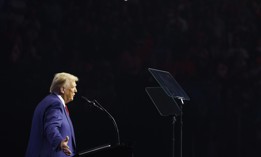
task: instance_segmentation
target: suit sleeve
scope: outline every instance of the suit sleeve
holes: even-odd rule
[[[44,132],[47,139],[49,143],[51,143],[53,150],[59,150],[59,147],[60,143],[63,139],[63,138],[59,130],[60,126],[61,128],[63,112],[60,104],[59,103],[55,103],[47,108],[45,113],[44,120]]]

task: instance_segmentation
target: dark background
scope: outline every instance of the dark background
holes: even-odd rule
[[[159,86],[146,69],[150,67],[169,71],[192,99],[183,105],[183,157],[250,157],[260,156],[261,136],[261,89],[260,71],[261,67],[261,1],[255,0],[96,0],[0,0],[0,19],[1,87],[1,156],[24,156],[30,129],[31,121],[34,108],[43,97],[48,94],[50,84],[55,72],[65,71],[77,75],[80,80],[78,84],[78,94],[73,102],[69,103],[70,114],[73,121],[79,150],[87,149],[109,143],[114,145],[117,141],[116,131],[110,118],[104,113],[86,103],[80,96],[98,100],[114,117],[118,125],[122,142],[132,146],[135,157],[147,156],[168,157],[172,156],[172,117],[161,117],[144,90],[146,86]],[[176,130],[176,153],[179,155],[180,125],[178,116]]]

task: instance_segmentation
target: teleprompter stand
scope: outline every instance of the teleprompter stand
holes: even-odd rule
[[[173,130],[173,149],[172,151],[173,157],[175,156],[175,129],[176,117],[180,115],[180,157],[182,157],[182,127],[183,123],[182,118],[182,105],[184,104],[184,100],[190,100],[190,98],[189,97],[181,87],[170,73],[166,71],[150,68],[149,67],[149,71],[161,87],[146,87],[145,89],[150,98],[159,112],[161,116],[172,116],[173,122],[172,120]],[[175,99],[179,99],[180,100],[182,104],[178,105]]]

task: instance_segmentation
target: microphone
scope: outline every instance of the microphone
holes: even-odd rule
[[[87,98],[83,96],[80,96],[89,103],[101,110],[103,111],[104,110],[101,106],[97,105],[94,101],[92,101]]]
[[[115,129],[117,133],[117,140],[119,146],[120,144],[120,136],[118,127],[116,122],[113,116],[101,105],[100,104],[97,100],[93,99],[95,100],[92,101],[87,98],[83,96],[82,97],[83,99],[87,101],[87,102],[92,104],[92,105],[96,107],[102,111],[104,111],[109,117],[113,122]]]

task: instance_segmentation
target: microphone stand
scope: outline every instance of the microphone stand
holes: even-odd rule
[[[182,149],[183,145],[183,128],[182,130],[183,126],[183,119],[182,121],[183,113],[182,109],[183,111],[182,107],[184,107],[182,105],[184,105],[183,97],[179,97],[179,96],[175,98],[180,99],[181,103],[182,103],[180,106],[181,110],[180,119],[180,157],[184,156],[183,155],[183,147]]]
[[[116,144],[120,145],[120,136],[118,127],[116,122],[113,116],[101,105],[100,104],[97,100],[93,99],[95,100],[92,101],[83,96],[81,97],[84,99],[89,103],[93,104],[93,106],[94,106],[101,110],[102,111],[104,111],[109,117],[113,122],[115,129],[117,133],[117,141],[118,143]]]

